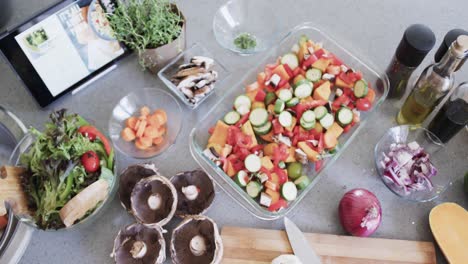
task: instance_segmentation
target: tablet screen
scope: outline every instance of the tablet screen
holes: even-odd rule
[[[104,73],[109,69],[114,66],[116,62],[130,53],[128,49],[112,37],[112,31],[102,7],[96,0],[62,0],[16,27],[0,35],[0,49],[6,59],[40,105],[44,107],[51,103],[68,92],[83,85]]]
[[[121,55],[124,51],[118,42],[112,39],[112,31],[105,17],[104,9],[94,0],[91,5],[81,6],[77,3],[71,4],[19,34],[14,38],[52,95],[56,96],[77,82]]]

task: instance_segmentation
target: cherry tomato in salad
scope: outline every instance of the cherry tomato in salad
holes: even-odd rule
[[[366,111],[370,109],[372,105],[371,105],[370,101],[366,98],[361,98],[356,101],[356,106],[358,110],[362,111]]]
[[[8,221],[7,215],[3,215],[1,216],[0,217],[0,230],[4,229],[7,225]]]
[[[92,151],[87,151],[89,152],[84,153],[81,158],[81,162],[87,172],[92,173],[98,171],[100,167],[100,163],[99,158],[96,152]]]

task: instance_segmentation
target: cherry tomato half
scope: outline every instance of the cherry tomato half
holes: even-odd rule
[[[371,105],[370,101],[366,98],[361,98],[356,101],[356,106],[358,110],[362,111],[366,111],[370,109],[372,105]]]
[[[83,165],[86,171],[87,172],[92,173],[97,171],[100,167],[100,163],[98,155],[93,151],[89,151],[85,153],[84,153],[81,158],[81,162]]]

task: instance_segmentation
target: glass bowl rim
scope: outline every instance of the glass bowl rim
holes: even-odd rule
[[[256,48],[252,49],[243,50],[235,48],[230,47],[226,45],[220,40],[224,37],[216,32],[215,27],[215,20],[219,13],[221,9],[230,5],[234,4],[234,2],[246,1],[253,1],[251,0],[229,0],[221,5],[216,10],[213,16],[212,23],[212,30],[215,37],[216,41],[219,45],[225,49],[241,55],[247,56],[248,55],[252,55],[266,51],[278,44],[278,41],[281,42],[283,38],[279,33],[277,37],[269,37],[270,44],[261,49]],[[278,19],[272,19],[274,22],[276,29],[280,29]],[[271,11],[272,9],[268,4],[266,8],[261,11],[269,10]],[[273,13],[275,12],[270,12],[275,18],[279,17]],[[262,0],[266,3],[269,1]]]

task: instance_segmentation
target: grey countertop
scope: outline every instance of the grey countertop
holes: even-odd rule
[[[303,231],[336,234],[345,234],[338,221],[337,207],[339,200],[346,191],[356,187],[367,188],[377,195],[383,206],[383,223],[373,237],[433,241],[428,222],[428,214],[431,208],[442,202],[456,202],[468,209],[468,197],[463,194],[462,179],[468,168],[468,134],[464,129],[448,144],[449,152],[454,164],[451,174],[455,179],[445,193],[435,201],[424,203],[408,202],[396,196],[387,189],[376,174],[373,161],[373,147],[386,129],[395,125],[394,117],[399,103],[386,101],[350,146],[344,152],[334,165],[326,171],[326,175],[297,207],[291,214],[291,218]],[[468,2],[464,0],[437,1],[417,0],[408,1],[404,0],[383,1],[365,0],[356,1],[344,0],[310,1],[305,0],[287,1],[273,0],[272,4],[286,30],[304,21],[311,21],[341,42],[348,48],[368,58],[382,70],[386,67],[405,28],[412,23],[424,23],[434,30],[438,44],[449,29],[468,26]],[[106,127],[113,108],[119,99],[131,91],[145,87],[158,87],[167,89],[158,78],[140,69],[135,56],[130,56],[120,63],[119,67],[75,96],[69,95],[44,110],[40,108],[4,60],[0,61],[0,103],[17,114],[26,124],[41,128],[51,110],[64,107],[90,118]],[[40,263],[113,263],[110,254],[114,238],[120,228],[134,220],[125,212],[115,197],[110,207],[105,210],[99,219],[89,226],[69,232],[35,232],[21,263],[29,264]],[[262,54],[249,57],[240,57],[222,48],[216,43],[212,31],[212,17],[216,10],[224,1],[200,0],[178,2],[187,19],[187,44],[202,42],[221,61],[231,70],[232,76],[229,82],[218,89],[227,89],[261,58]],[[174,147],[152,160],[164,175],[171,176],[180,171],[193,169],[198,167],[189,152],[188,135],[194,125],[215,102],[208,99],[197,111],[190,111],[187,107],[183,128]],[[207,213],[221,226],[227,225],[279,229],[283,228],[282,221],[262,221],[249,214],[219,189],[214,204]],[[14,0],[9,25],[13,25],[51,4],[55,0]],[[137,161],[119,154],[119,170]],[[458,81],[468,80],[468,65],[456,75]],[[426,59],[423,67],[433,60],[434,50]],[[439,252],[439,261],[443,260]]]

